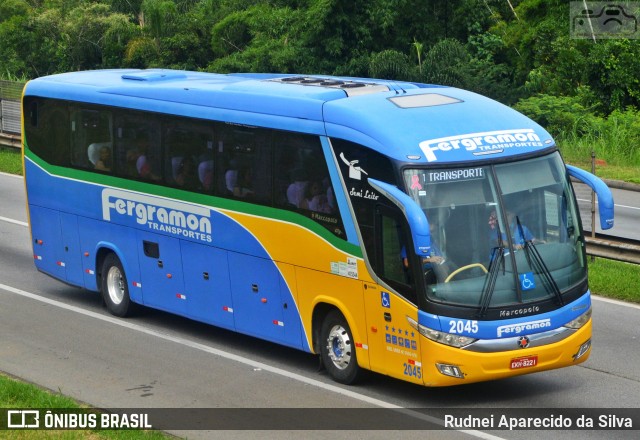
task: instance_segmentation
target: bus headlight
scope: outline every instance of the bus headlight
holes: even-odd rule
[[[476,341],[477,339],[461,335],[452,334],[431,329],[419,324],[414,320],[408,317],[407,318],[410,325],[422,335],[433,341],[458,348],[464,347]]]
[[[569,328],[574,329],[578,329],[585,325],[588,322],[592,315],[592,309],[590,306],[589,309],[584,313],[578,317],[563,326]]]

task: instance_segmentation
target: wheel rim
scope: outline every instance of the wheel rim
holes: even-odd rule
[[[112,266],[109,270],[107,276],[107,289],[110,300],[116,305],[119,305],[123,301],[125,294],[125,289],[124,278],[118,267]]]
[[[327,339],[327,352],[332,362],[338,369],[343,370],[348,367],[351,361],[352,354],[351,353],[351,342],[349,334],[345,328],[340,325],[335,325],[331,330]]]

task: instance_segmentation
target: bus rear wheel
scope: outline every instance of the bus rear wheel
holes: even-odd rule
[[[103,299],[110,313],[116,316],[123,317],[127,316],[132,312],[133,304],[130,299],[127,279],[122,264],[119,259],[114,253],[107,255],[102,265],[101,282],[101,291]]]
[[[338,310],[333,310],[327,315],[322,324],[320,336],[320,348],[323,364],[332,378],[339,383],[348,384],[355,383],[361,375],[361,370],[357,363],[355,347],[351,331],[347,322],[343,315]]]

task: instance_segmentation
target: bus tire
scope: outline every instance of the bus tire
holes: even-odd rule
[[[355,343],[351,331],[347,322],[343,315],[337,310],[333,310],[327,314],[322,324],[320,335],[320,348],[323,364],[330,375],[335,381],[344,384],[352,384],[356,382],[361,375],[361,370],[357,363]]]
[[[123,317],[127,316],[132,312],[133,304],[130,299],[128,285],[126,275],[121,262],[115,254],[111,253],[104,258],[101,275],[101,291],[104,302],[110,313],[116,316]]]

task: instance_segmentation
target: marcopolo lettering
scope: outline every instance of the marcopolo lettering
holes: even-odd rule
[[[520,315],[525,315],[534,313],[538,313],[540,310],[539,306],[532,306],[532,307],[510,310],[504,310],[500,311],[500,317],[502,318]]]
[[[212,229],[210,216],[211,211],[207,208],[141,194],[110,188],[105,188],[102,193],[103,220],[108,221],[113,221],[112,217],[116,215],[134,219],[138,225],[147,225],[149,229],[206,242],[211,242]]]
[[[432,162],[437,160],[436,151],[447,152],[453,150],[464,149],[475,154],[481,154],[491,152],[495,152],[506,149],[516,147],[539,147],[543,146],[539,136],[535,133],[533,129],[517,129],[513,130],[503,130],[452,136],[423,141],[419,145],[426,157],[427,161]]]

